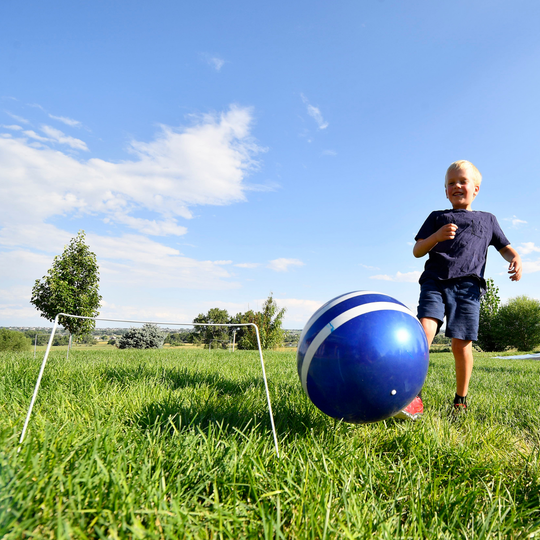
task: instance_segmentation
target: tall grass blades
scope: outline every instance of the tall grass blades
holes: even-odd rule
[[[0,357],[0,537],[10,540],[25,538],[131,538],[160,539],[275,538],[328,539],[361,538],[540,538],[539,390],[540,361],[493,359],[478,353],[470,393],[470,413],[455,420],[449,413],[454,384],[452,355],[434,353],[423,394],[426,410],[423,420],[414,424],[390,420],[357,427],[325,417],[306,399],[298,379],[294,352],[269,352],[264,355],[282,458],[276,457],[258,353],[170,349],[113,351],[74,350],[67,362],[63,352],[52,353],[24,443],[18,454],[18,441],[41,361],[30,353],[3,353]]]

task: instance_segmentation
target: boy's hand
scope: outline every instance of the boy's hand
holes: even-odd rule
[[[455,239],[456,233],[458,226],[452,223],[449,224],[445,225],[438,230],[435,234],[435,238],[438,242],[442,242],[448,240]]]
[[[521,278],[522,272],[522,268],[521,259],[518,255],[518,257],[510,262],[508,273],[510,274],[510,280],[515,281],[519,281]]]
[[[517,252],[512,246],[508,245],[499,251],[502,256],[506,261],[510,263],[508,272],[512,281],[520,281],[522,274],[522,264],[520,256]]]
[[[426,239],[418,239],[413,249],[413,255],[418,258],[425,256],[436,244],[447,240],[451,240],[455,238],[458,226],[452,223],[445,225]]]

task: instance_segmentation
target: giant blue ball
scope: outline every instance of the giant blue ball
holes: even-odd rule
[[[423,328],[415,316],[404,304],[385,294],[368,291],[355,291],[335,298],[318,309],[307,323],[300,337],[297,356],[297,369],[303,389],[313,404],[328,416],[353,423],[366,423],[375,422],[391,417],[404,408],[414,399],[423,386],[427,374],[429,359],[429,349]]]

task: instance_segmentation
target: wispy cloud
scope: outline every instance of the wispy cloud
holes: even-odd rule
[[[34,139],[43,142],[50,142],[51,140],[50,138],[37,134],[35,131],[31,130],[24,130],[23,134],[32,139]]]
[[[15,131],[21,131],[23,128],[21,126],[17,125],[2,125],[1,127],[5,129],[7,129]]]
[[[50,113],[41,105],[37,103],[30,103],[29,106],[40,110],[47,114],[49,118],[59,121],[71,127],[80,127],[83,125],[78,121],[64,116],[60,116],[54,115]]]
[[[319,109],[319,108],[312,105],[303,93],[301,95],[302,100],[306,106],[308,115],[312,117],[316,122],[319,129],[323,130],[327,128],[329,124],[323,118],[322,114]]]
[[[30,121],[25,118],[22,117],[14,114],[8,111],[5,111],[7,115],[14,119],[18,122],[23,124],[28,125],[30,124]]]
[[[420,271],[415,271],[404,273],[398,272],[394,275],[385,275],[385,274],[370,276],[370,279],[386,281],[397,282],[417,282],[420,277],[421,273]]]
[[[41,129],[50,139],[52,141],[60,144],[64,144],[74,149],[88,151],[88,148],[85,142],[79,139],[66,135],[61,131],[57,129],[47,125],[43,125]]]
[[[79,127],[82,125],[81,122],[67,117],[60,116],[56,116],[49,113],[48,112],[48,116],[52,119],[59,121],[71,127]]]
[[[278,258],[278,259],[273,260],[268,263],[268,268],[269,268],[277,272],[284,272],[288,271],[292,267],[297,267],[305,265],[303,262],[297,259]]]
[[[518,218],[515,215],[511,218],[504,218],[505,221],[507,221],[511,222],[512,226],[516,228],[517,227],[524,224],[527,224],[527,221],[522,220]]]
[[[206,53],[203,53],[201,56],[204,61],[213,68],[217,71],[219,72],[226,62],[225,60],[217,56]]]

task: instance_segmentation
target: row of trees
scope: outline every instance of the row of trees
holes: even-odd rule
[[[489,351],[501,351],[514,348],[521,351],[530,351],[540,345],[540,301],[525,296],[521,296],[511,299],[505,304],[501,305],[499,290],[492,279],[487,279],[487,291],[481,301],[479,335],[477,343],[482,350]]]
[[[282,323],[286,308],[279,309],[271,292],[259,313],[250,310],[245,313],[239,313],[232,317],[224,310],[217,308],[210,309],[207,314],[199,314],[192,322],[200,324],[246,324],[251,323],[257,325],[262,349],[270,349],[282,345],[284,334]],[[195,341],[210,346],[214,343],[225,347],[231,340],[231,330],[233,334],[235,345],[238,349],[254,350],[258,348],[256,332],[253,326],[222,327],[216,326],[196,326],[193,332]]]

